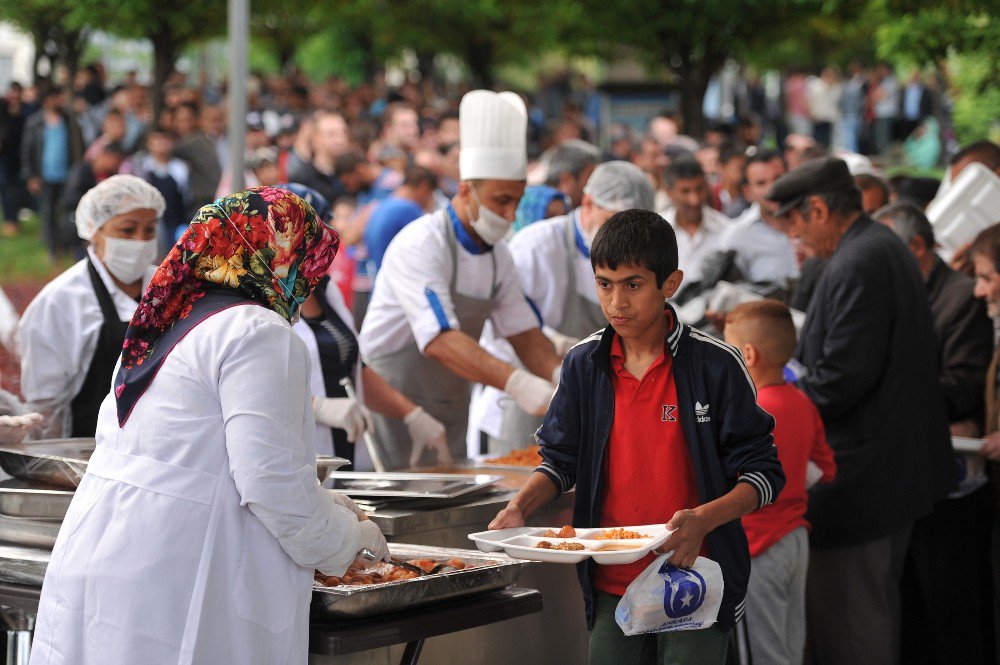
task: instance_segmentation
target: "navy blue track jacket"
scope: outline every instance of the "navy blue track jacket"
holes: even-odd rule
[[[700,501],[705,504],[726,494],[739,482],[748,483],[757,491],[760,507],[774,501],[786,481],[773,442],[774,419],[756,404],[756,391],[738,350],[680,322],[674,324],[665,341],[665,350],[671,354],[682,425],[694,469]],[[571,348],[563,363],[560,384],[537,436],[544,462],[536,471],[546,474],[562,493],[576,486],[573,525],[579,528],[599,527],[603,498],[603,466],[614,413],[614,394],[611,378],[610,349],[615,332],[610,325]],[[742,615],[751,566],[747,541],[739,519],[716,528],[705,537],[709,557],[720,564],[726,585],[718,619],[722,628],[731,628]],[[588,627],[593,627],[595,563],[589,558],[577,566],[584,595]],[[654,441],[642,441],[635,445],[655,445]],[[705,409],[695,416],[696,403]]]

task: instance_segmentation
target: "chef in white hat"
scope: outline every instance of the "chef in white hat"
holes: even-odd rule
[[[373,295],[359,338],[362,355],[370,368],[446,426],[450,454],[457,459],[466,458],[466,435],[471,386],[474,382],[502,389],[526,412],[543,416],[557,383],[560,359],[540,328],[540,322],[520,288],[513,259],[502,240],[513,223],[515,211],[525,187],[527,114],[523,101],[514,93],[477,90],[465,94],[460,105],[460,183],[458,191],[446,207],[408,224],[390,244],[375,283]],[[412,444],[404,423],[376,417],[376,432],[390,468],[401,468],[409,462]],[[491,355],[478,344],[485,321],[489,320],[498,335],[508,340],[526,369],[519,369]]]

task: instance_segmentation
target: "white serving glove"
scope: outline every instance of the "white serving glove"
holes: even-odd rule
[[[552,343],[556,352],[560,357],[564,357],[568,351],[580,341],[578,338],[565,335],[549,327],[544,327],[542,330],[545,335]]]
[[[359,520],[363,520],[367,519],[367,515],[348,495],[331,491],[330,493],[334,503],[350,510],[354,513]]]
[[[30,430],[40,425],[43,419],[42,415],[38,413],[29,413],[24,415],[14,416],[0,416],[0,443],[13,444],[20,443],[25,437]]]
[[[522,369],[517,369],[511,374],[504,387],[504,391],[528,414],[536,416],[542,416],[546,413],[549,403],[555,392],[555,386],[550,382]]]
[[[367,408],[354,399],[346,398],[313,398],[313,411],[316,423],[330,427],[342,429],[346,432],[348,441],[354,443],[358,441],[366,431],[371,431],[375,428],[371,414]]]
[[[434,449],[439,464],[451,464],[453,460],[447,443],[445,426],[437,420],[424,411],[421,407],[417,406],[404,417],[403,421],[406,426],[413,444],[410,459],[410,466],[414,467],[425,449]]]
[[[389,560],[390,556],[389,550],[385,538],[376,524],[370,520],[366,519],[358,523],[358,525],[361,537],[359,543],[359,551],[366,549],[373,553],[377,560]]]

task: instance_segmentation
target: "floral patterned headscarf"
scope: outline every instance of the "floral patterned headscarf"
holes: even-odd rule
[[[178,320],[187,318],[195,302],[203,297],[212,284],[235,290],[291,321],[297,310],[323,276],[340,247],[337,234],[319,220],[312,206],[287,190],[270,187],[258,187],[219,198],[215,203],[203,206],[154,274],[131,320],[123,346],[122,369],[128,369],[140,365],[153,353],[157,339]]]

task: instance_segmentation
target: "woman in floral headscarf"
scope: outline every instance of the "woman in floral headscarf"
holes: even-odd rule
[[[281,189],[257,188],[223,198],[201,210],[154,275],[129,326],[114,386],[98,414],[96,449],[64,521],[44,581],[31,662],[37,664],[228,663],[306,663],[312,570],[340,576],[363,547],[387,556],[384,538],[351,502],[322,489],[317,483],[306,349],[290,326],[299,306],[317,284],[337,251],[339,239],[301,198]]]

